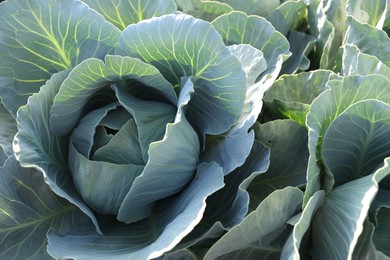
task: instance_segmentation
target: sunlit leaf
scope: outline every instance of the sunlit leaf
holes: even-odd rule
[[[273,192],[261,203],[256,210],[252,212],[238,225],[234,227],[213,245],[206,255],[204,259],[214,259],[217,257],[224,256],[231,259],[240,255],[246,259],[252,259],[256,257],[263,259],[268,255],[273,254],[272,257],[277,257],[281,250],[280,245],[272,243],[287,229],[287,221],[300,210],[303,193],[297,188],[287,187],[287,188]]]
[[[174,0],[155,0],[151,1],[133,0],[107,0],[103,1],[95,0],[84,0],[85,3],[98,12],[108,21],[114,25],[121,30],[125,29],[128,25],[137,23],[137,22],[154,17],[157,17],[166,14],[174,13],[176,10],[176,6]]]
[[[0,258],[5,259],[52,259],[46,251],[47,240],[46,235],[48,229],[52,228],[58,232],[63,232],[75,225],[88,225],[88,219],[77,207],[65,200],[55,195],[44,181],[42,173],[37,170],[30,168],[22,168],[12,155],[0,170]]]
[[[117,41],[120,31],[111,24],[107,22],[98,14],[81,1],[69,0],[71,1],[53,0],[45,1],[44,5],[41,1],[20,0],[4,2],[0,7],[0,55],[0,75],[11,81],[14,97],[9,99],[9,92],[4,92],[2,88],[8,88],[9,84],[3,85],[4,82],[0,81],[0,95],[6,107],[15,115],[18,107],[26,103],[28,97],[31,93],[38,92],[40,87],[56,72],[68,70],[86,59],[91,57],[102,58],[113,49]]]

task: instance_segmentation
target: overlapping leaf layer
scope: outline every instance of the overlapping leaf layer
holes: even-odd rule
[[[0,2],[0,166],[0,259],[355,259],[390,259],[390,0],[188,0],[106,0],[8,0]]]

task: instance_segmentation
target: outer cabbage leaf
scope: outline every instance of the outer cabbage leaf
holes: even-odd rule
[[[211,21],[220,15],[230,12],[234,10],[231,6],[225,3],[222,3],[218,1],[200,0],[175,0],[178,6],[179,10],[185,13],[204,20]]]
[[[328,89],[326,85],[329,79],[334,75],[331,71],[325,70],[315,70],[317,71],[303,72],[298,74],[288,75],[284,75],[279,78],[266,93],[264,97],[264,101],[265,105],[276,117],[289,118],[296,121],[302,125],[305,125],[306,116],[309,111],[310,105],[315,98],[325,90]]]
[[[249,210],[249,203],[250,195],[248,191],[249,186],[257,176],[264,174],[268,169],[270,161],[269,159],[270,155],[270,149],[259,142],[255,141],[252,147],[251,151],[244,164],[225,177],[225,187],[214,194],[210,198],[203,223],[209,223],[221,222],[225,228],[230,228],[240,223]]]
[[[287,37],[287,36],[293,25],[296,21],[300,13],[300,12],[304,12],[306,8],[306,4],[302,1],[286,1],[280,5],[276,8],[265,18],[272,23],[276,30],[280,32]]]
[[[390,208],[384,207],[378,211],[377,216],[377,223],[378,223],[373,234],[373,235],[372,239],[375,246],[378,250],[382,252],[390,258],[390,251],[389,247],[390,239]]]
[[[203,215],[206,205],[206,198],[219,189],[224,186],[223,181],[223,174],[221,168],[215,163],[208,164],[200,164],[196,176],[185,191],[174,197],[165,200],[158,204],[151,216],[147,219],[131,224],[114,224],[110,223],[102,228],[104,236],[97,234],[93,229],[83,230],[80,233],[80,227],[75,226],[73,230],[64,235],[60,235],[53,231],[49,232],[48,237],[49,241],[48,252],[57,258],[98,259],[121,259],[125,258],[138,259],[149,259],[160,256],[161,254],[170,250],[199,223]]]
[[[376,27],[380,21],[382,17],[384,11],[386,11],[387,4],[388,0],[348,0],[347,10],[348,14],[352,16],[361,23],[366,23],[372,26]]]
[[[12,145],[13,140],[15,133],[16,135],[17,129],[16,121],[14,118],[9,112],[3,105],[0,101],[0,147],[4,152],[7,156],[11,156],[13,154]]]
[[[363,24],[358,22],[354,17],[348,16],[346,21],[348,28],[345,35],[344,44],[352,44],[358,47],[362,53],[369,54],[375,56],[388,67],[390,67],[390,40],[388,35],[384,31],[371,26],[367,24]]]
[[[130,25],[121,35],[115,52],[121,55],[135,57],[155,66],[176,89],[190,77],[194,85],[194,93],[189,104],[186,114],[189,121],[202,135],[207,133],[213,135],[220,134],[229,130],[242,110],[246,91],[242,86],[246,86],[246,77],[237,58],[230,53],[213,27],[207,22],[196,19],[188,15],[166,15],[147,22],[141,22],[135,25]]]
[[[95,225],[98,232],[100,232],[94,213],[88,207],[81,198],[75,188],[73,182],[64,153],[67,153],[69,144],[67,138],[63,138],[53,135],[49,128],[50,109],[54,101],[54,98],[58,91],[62,83],[69,73],[67,70],[56,74],[42,87],[40,91],[29,98],[28,105],[19,109],[17,120],[19,130],[14,141],[14,149],[16,158],[20,161],[21,166],[26,167],[33,167],[42,171],[45,181],[56,194],[66,199],[81,209],[84,213],[90,217]]]
[[[289,74],[309,69],[310,63],[308,56],[313,49],[315,45],[316,39],[312,36],[308,34],[302,32],[296,31],[291,31],[288,38],[291,47],[290,50],[292,53],[291,57],[284,63],[280,74]]]
[[[293,217],[298,218],[294,226],[293,232],[290,234],[290,238],[286,242],[281,254],[281,258],[286,259],[290,259],[311,258],[308,254],[309,250],[308,246],[310,243],[306,235],[311,226],[312,220],[319,208],[323,205],[325,192],[321,190],[315,193],[309,200],[302,212]]]
[[[355,74],[363,75],[376,74],[380,74],[390,79],[390,68],[386,65],[379,59],[376,56],[368,54],[362,52],[354,45],[349,44],[345,44],[343,47],[342,72],[343,76],[357,75]]]
[[[352,181],[338,187],[326,196],[323,205],[317,212],[312,222],[312,234],[311,241],[314,241],[312,248],[312,256],[317,259],[331,259],[336,258],[347,259],[351,259],[352,255],[360,234],[362,233],[364,221],[367,215],[369,207],[378,190],[378,182],[390,174],[389,167],[390,158],[386,158],[384,166],[375,171],[375,173]],[[325,248],[332,248],[332,250],[322,250]]]
[[[46,184],[43,179],[42,173],[32,168],[22,168],[12,155],[0,170],[0,258],[5,259],[51,259],[46,250],[47,240],[46,235],[48,228],[53,228],[59,232],[63,232],[74,225],[88,225],[89,220],[77,207],[63,199],[56,196]]]
[[[346,28],[345,24],[346,8],[347,1],[343,0],[326,1],[316,0],[310,0],[310,3],[308,7],[308,22],[311,33],[317,40],[317,46],[313,58],[314,67],[319,67],[325,69],[337,69],[339,48],[342,44],[344,34]]]
[[[298,220],[294,227],[293,236],[293,240],[294,250],[285,250],[284,255],[289,257],[289,259],[312,257],[316,259],[351,259],[352,255],[359,256],[359,259],[386,259],[383,254],[376,250],[372,242],[372,230],[366,220],[370,206],[378,191],[378,183],[390,174],[389,167],[390,158],[386,158],[384,164],[369,175],[346,183],[336,188],[325,196],[324,191],[318,191],[310,198]],[[332,250],[323,250],[326,248],[332,248]]]
[[[334,39],[335,35],[335,30],[333,25],[327,17],[325,12],[324,1],[318,0],[309,0],[310,3],[308,7],[308,22],[311,34],[317,39],[316,46],[316,51],[313,55],[312,61],[314,68],[320,68],[327,69],[329,64],[328,63],[328,52],[329,44],[331,44]],[[328,1],[329,4],[333,1]]]
[[[223,259],[231,259],[239,256],[245,259],[252,259],[256,258],[267,259],[267,258],[274,259],[280,256],[280,253],[284,243],[283,239],[279,239],[279,235],[283,237],[283,233],[287,231],[287,223],[290,218],[300,211],[303,194],[298,188],[288,187],[287,188],[273,192],[259,205],[257,209],[249,214],[241,223],[234,227],[213,245],[207,253],[204,259],[209,260],[222,256]]]
[[[156,0],[152,1],[134,0],[107,0],[103,1],[95,0],[84,0],[90,7],[98,12],[108,21],[115,25],[118,29],[123,30],[130,24],[134,24],[146,19],[176,12],[176,5],[174,0]]]
[[[312,103],[306,120],[309,131],[309,158],[307,176],[307,188],[305,194],[305,203],[316,191],[322,187],[328,192],[333,185],[333,179],[323,163],[319,150],[322,144],[322,138],[332,121],[352,104],[362,100],[375,99],[382,101],[388,104],[390,103],[390,83],[384,76],[378,75],[370,75],[368,76],[354,76],[346,77],[340,80],[332,80],[328,82],[329,89],[320,94]]]
[[[346,28],[345,19],[346,21],[346,9],[347,1],[343,0],[335,0],[331,1],[324,2],[327,5],[323,7],[326,14],[327,19],[329,20],[333,27],[334,31],[334,35],[331,41],[327,43],[324,49],[324,54],[327,55],[322,57],[321,64],[322,68],[333,68],[333,70],[336,70],[339,57],[340,46],[342,45],[343,40]]]
[[[202,255],[205,250],[204,244],[208,244],[210,240],[217,239],[225,232],[234,226],[240,223],[248,212],[249,199],[249,195],[247,191],[249,185],[257,176],[262,174],[268,169],[269,163],[269,148],[255,140],[251,152],[243,165],[235,170],[224,178],[225,186],[209,197],[207,201],[207,206],[203,217],[201,221],[189,235],[180,243],[176,249],[192,247],[190,248]]]
[[[350,106],[331,123],[323,137],[321,154],[324,162],[334,178],[334,185],[338,186],[347,182],[369,174],[379,166],[383,161],[383,159],[390,156],[390,120],[390,105],[380,101],[370,99],[357,102]]]
[[[249,130],[256,121],[262,109],[262,98],[264,93],[264,89],[261,84],[255,82],[257,78],[266,68],[266,62],[261,51],[246,44],[234,45],[229,46],[230,51],[239,59],[245,71],[247,78],[247,87],[245,101],[243,110],[231,129],[224,134],[206,139],[206,148],[202,154],[201,161],[215,161],[223,167],[225,174],[229,173],[237,167],[243,164],[249,153],[253,144],[254,138],[253,132]]]
[[[241,12],[236,11],[219,17],[212,22],[212,24],[223,38],[226,45],[241,44],[249,44],[258,49],[262,52],[267,63],[267,70],[260,75],[256,82],[260,82],[265,90],[270,87],[280,72],[281,66],[285,59],[291,54],[289,51],[289,44],[286,38],[282,34],[275,30],[273,26],[265,19],[257,16],[249,16]]]
[[[298,70],[305,70],[309,68],[310,60],[306,57],[312,50],[315,44],[316,38],[308,34],[296,30],[295,25],[302,15],[306,10],[306,4],[302,1],[286,1],[271,12],[266,18],[266,19],[272,23],[276,30],[280,32],[289,39],[290,49],[292,53],[291,57],[284,63],[280,74],[288,74],[296,72]]]
[[[305,128],[294,121],[288,120],[275,120],[261,125],[257,124],[255,127],[256,139],[269,147],[271,152],[270,157],[270,166],[266,172],[256,177],[251,183],[247,189],[250,195],[250,208],[253,210],[270,194],[276,190],[284,188],[288,186],[301,186],[305,184],[305,176],[308,156],[307,141],[307,132]]]
[[[390,181],[389,183],[390,178],[387,178],[380,183],[380,188],[376,197],[371,206],[370,211],[370,221],[373,223],[377,223],[377,216],[378,210],[382,209],[383,208],[390,208],[390,195],[389,197],[390,191],[389,187],[390,185]]]
[[[246,86],[247,86],[243,109],[241,113],[236,120],[235,124],[231,130],[236,131],[244,131],[248,132],[249,128],[255,123],[257,118],[261,111],[262,107],[262,100],[264,93],[266,89],[257,80],[260,75],[267,69],[266,60],[265,60],[262,52],[255,48],[249,45],[245,44],[241,44],[237,45],[231,45],[228,47],[232,54],[235,55],[240,62],[243,69],[246,75],[247,82]]]
[[[359,238],[353,253],[352,259],[373,260],[373,259],[378,260],[389,260],[390,258],[382,253],[382,252],[377,250],[374,245],[373,240],[374,225],[367,220],[366,220],[363,227],[363,231]]]
[[[279,0],[243,0],[239,1],[233,0],[220,0],[218,1],[226,3],[231,6],[236,10],[242,11],[248,14],[249,15],[256,15],[266,17],[273,10],[279,6],[281,1]]]
[[[0,40],[0,75],[6,79],[6,83],[0,82],[0,95],[6,108],[15,116],[18,108],[26,102],[28,97],[31,93],[38,92],[40,87],[56,72],[62,71],[72,68],[83,60],[90,57],[102,58],[113,49],[117,41],[120,31],[111,24],[107,22],[98,14],[81,1],[72,0],[66,1],[59,0],[39,1],[16,0],[2,3],[0,7],[0,32],[2,36]]]

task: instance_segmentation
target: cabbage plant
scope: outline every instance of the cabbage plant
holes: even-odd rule
[[[212,0],[106,0],[8,0],[0,3],[0,178],[0,259],[256,259],[390,259],[390,165],[390,3],[380,0]]]
[[[211,229],[217,234],[240,222],[248,211],[249,197],[242,183],[246,178],[249,184],[252,173],[265,171],[268,165],[268,148],[254,140],[254,132],[251,128],[260,113],[263,93],[274,81],[289,53],[287,40],[264,19],[259,17],[252,18],[243,13],[233,13],[223,19],[230,22],[238,17],[244,26],[248,21],[262,27],[270,37],[266,39],[230,39],[228,24],[216,20],[214,24],[177,12],[174,1],[129,1],[111,2],[64,0],[41,1],[11,0],[1,4],[0,50],[2,117],[7,131],[1,138],[6,160],[2,169],[1,220],[1,257],[11,259],[30,258],[75,258],[146,259],[158,257],[175,248],[187,247],[208,236]],[[254,28],[247,34],[260,35]],[[269,46],[282,46],[276,50]]]
[[[389,16],[388,5],[381,1],[309,1],[307,22],[312,36],[316,37],[316,47],[311,54],[311,63],[318,69],[281,76],[264,96],[267,115],[261,119],[258,138],[265,143],[272,138],[263,139],[263,131],[280,120],[293,120],[307,129],[307,156],[296,148],[293,152],[299,151],[303,156],[295,161],[305,161],[306,184],[303,189],[293,171],[280,178],[280,174],[270,173],[279,178],[278,185],[288,180],[290,187],[279,189],[262,199],[255,209],[238,225],[223,236],[206,254],[206,259],[213,259],[219,256],[230,257],[238,256],[289,259],[389,259],[389,164],[389,115],[390,109],[389,104],[389,51],[390,41],[388,33]],[[261,188],[261,175],[251,184]],[[232,241],[246,237],[245,242],[232,245]],[[270,171],[273,167],[272,149],[272,145]],[[273,160],[283,164],[283,158]]]

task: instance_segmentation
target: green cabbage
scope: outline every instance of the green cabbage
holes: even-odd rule
[[[0,166],[0,259],[295,259],[390,259],[390,2],[378,0],[286,0],[282,1],[136,0],[8,0],[0,3]]]

